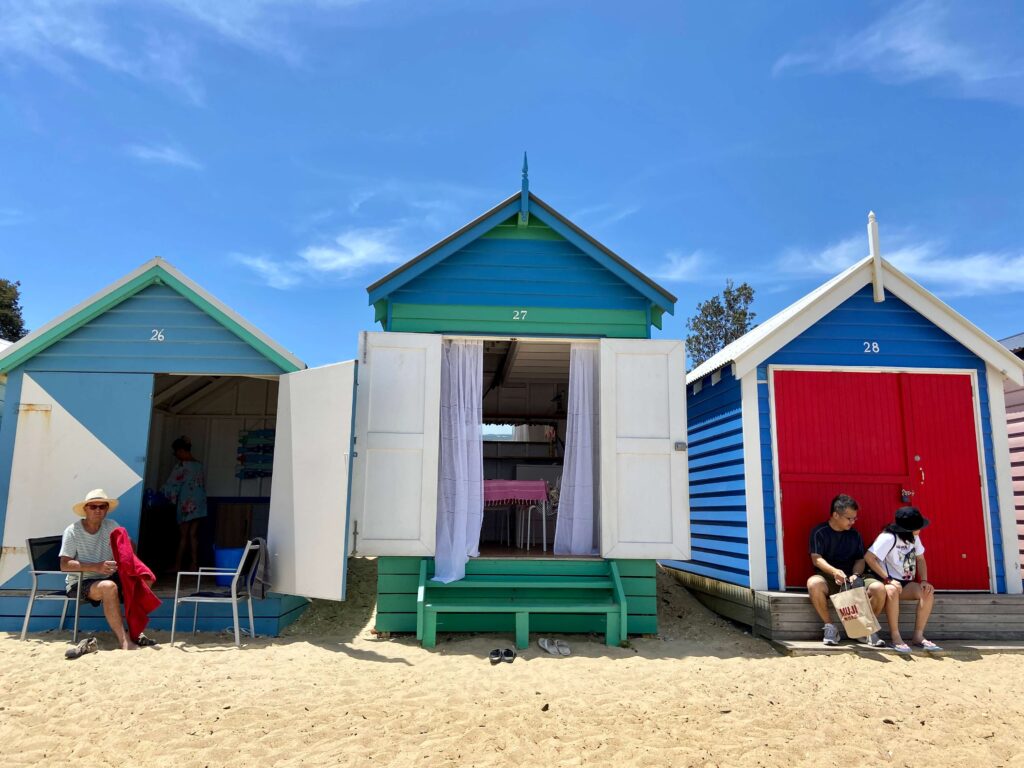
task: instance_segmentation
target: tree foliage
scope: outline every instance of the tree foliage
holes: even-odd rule
[[[13,342],[18,340],[25,336],[27,332],[24,326],[20,301],[20,282],[14,282],[0,278],[0,338]]]
[[[746,281],[735,287],[731,279],[727,279],[724,291],[697,305],[696,314],[688,319],[686,325],[689,332],[686,342],[691,368],[696,367],[754,327],[755,313],[749,310],[754,298],[754,290]]]

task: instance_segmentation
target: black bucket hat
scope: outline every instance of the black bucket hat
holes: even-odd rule
[[[911,532],[923,529],[930,524],[930,520],[923,517],[919,509],[913,506],[905,506],[896,510],[895,517],[895,526],[905,532]]]

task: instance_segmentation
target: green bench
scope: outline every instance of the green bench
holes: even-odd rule
[[[464,579],[446,584],[429,581],[428,560],[422,560],[420,566],[417,600],[417,637],[427,649],[436,647],[438,616],[445,613],[474,614],[509,614],[514,616],[516,646],[521,649],[529,646],[530,616],[534,614],[605,614],[606,645],[617,646],[627,637],[627,604],[616,562],[604,561],[606,573],[600,576],[533,573],[533,574],[468,573]]]

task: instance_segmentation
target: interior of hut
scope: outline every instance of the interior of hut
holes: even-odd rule
[[[138,546],[141,558],[159,575],[168,575],[197,566],[234,565],[248,538],[267,534],[278,389],[276,377],[155,375],[153,402]],[[202,494],[196,490],[196,476],[201,472]]]
[[[553,557],[565,462],[570,392],[570,344],[566,342],[512,339],[484,340],[483,347],[483,469],[485,504],[480,539],[480,555],[487,557]],[[515,485],[502,485],[499,481],[515,481]]]

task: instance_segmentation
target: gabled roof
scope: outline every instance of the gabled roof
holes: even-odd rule
[[[521,210],[524,191],[516,193],[368,287],[369,303],[373,304],[386,297]],[[528,213],[534,216],[632,287],[657,307],[672,315],[677,298],[530,192],[526,192]]]
[[[740,378],[805,331],[865,286],[873,283],[873,257],[869,255],[727,346],[686,375],[688,385],[729,364],[735,364],[734,377]],[[983,332],[946,304],[884,259],[878,259],[882,268],[878,272],[884,288],[1016,383],[1024,385],[1024,364],[998,342]]]
[[[166,261],[158,257],[148,261],[129,274],[0,352],[0,373],[8,372],[102,314],[114,306],[154,284],[166,285],[187,299],[285,372],[291,372],[306,368],[304,363]]]

